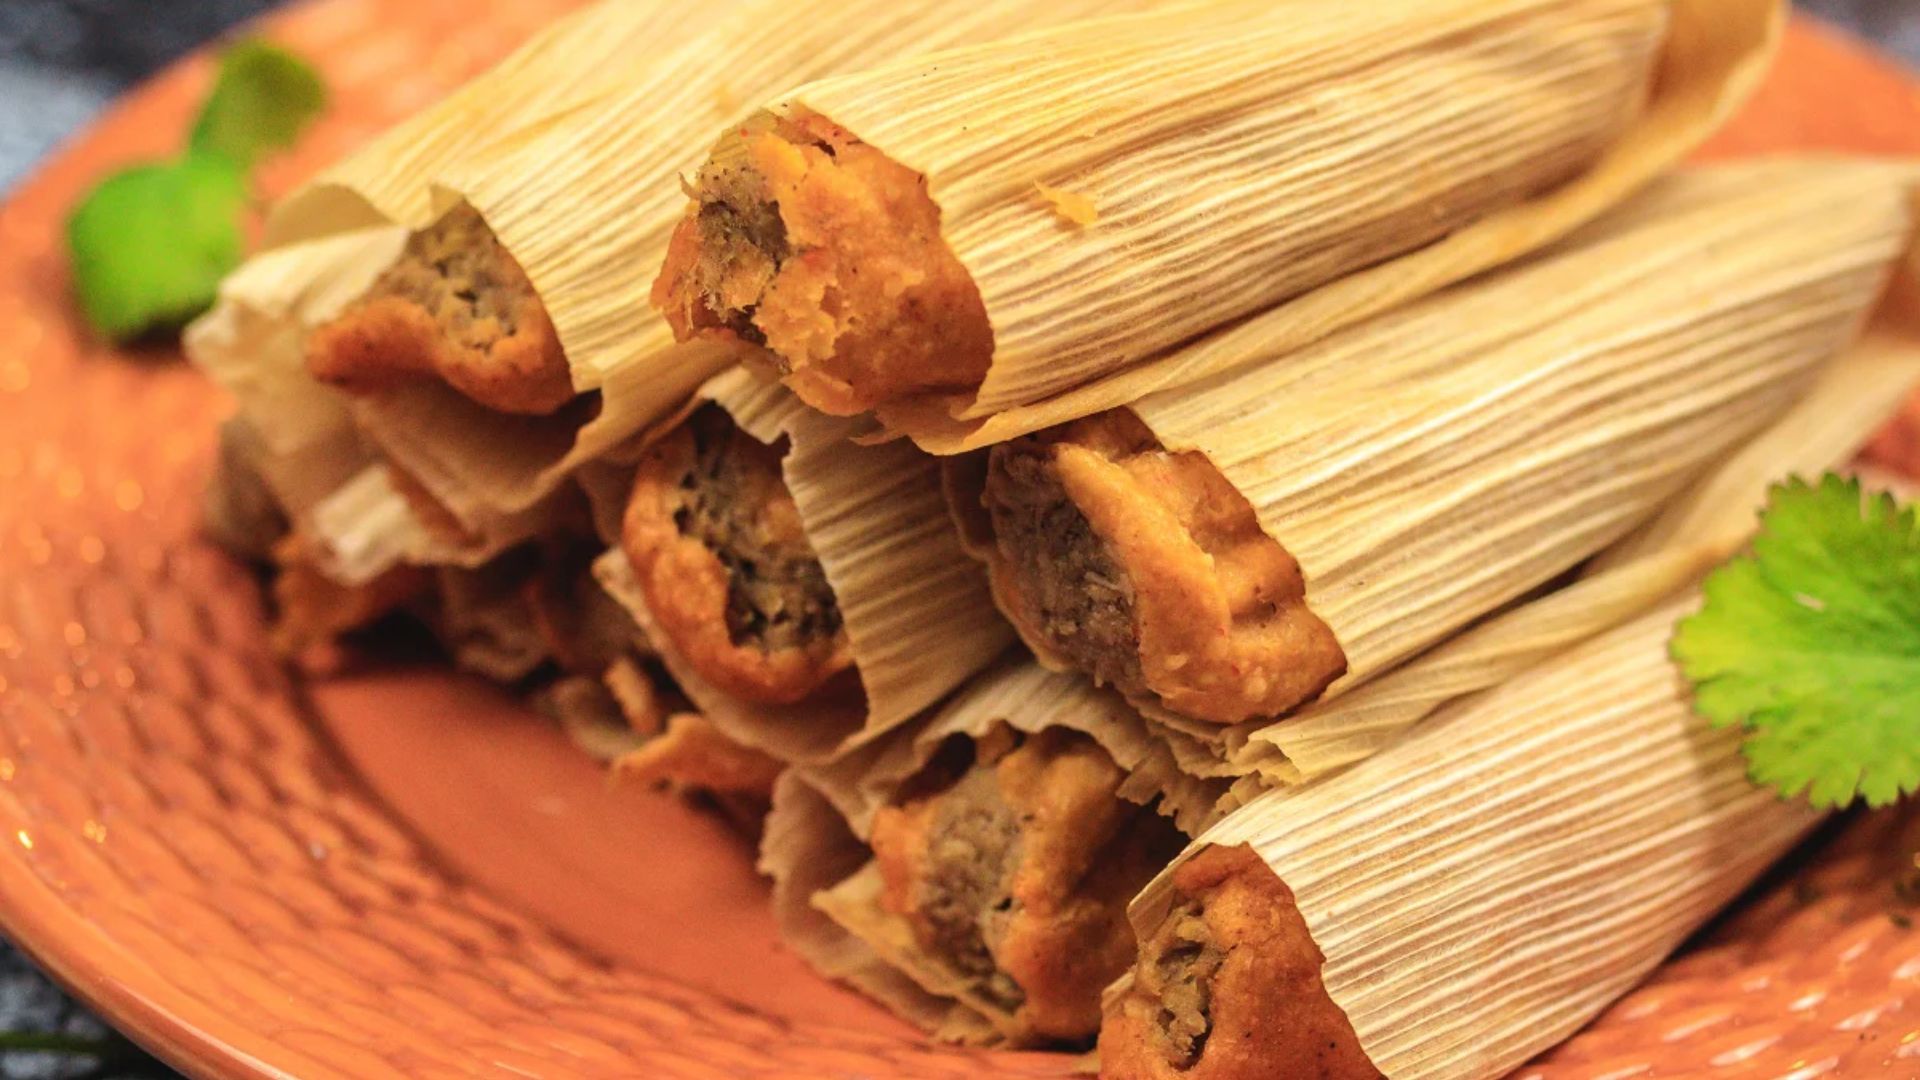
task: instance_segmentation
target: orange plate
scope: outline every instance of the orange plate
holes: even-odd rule
[[[1064,1056],[971,1053],[930,1045],[874,1007],[815,978],[779,946],[746,850],[711,823],[667,799],[606,789],[598,770],[494,689],[438,671],[386,670],[303,687],[268,655],[257,581],[196,537],[195,523],[223,399],[169,353],[129,356],[91,343],[75,325],[58,245],[59,223],[79,191],[116,164],[171,152],[210,76],[204,57],[176,68],[119,106],[0,208],[0,926],[72,989],[140,1042],[185,1070],[220,1077],[527,1074],[675,1077],[1039,1077],[1071,1073]],[[1845,1075],[1920,1076],[1920,1058],[1901,1056],[1920,1036],[1920,940],[1887,918],[1889,871],[1844,850],[1814,870],[1824,902],[1790,891],[1760,907],[1536,1069],[1536,1076],[1773,1075],[1845,1064]],[[322,62],[337,102],[323,129],[269,178],[276,191],[495,59],[568,0],[317,0],[271,20],[269,32]],[[1725,154],[1792,145],[1920,151],[1920,99],[1901,73],[1829,34],[1801,25],[1762,104],[1718,144]]]

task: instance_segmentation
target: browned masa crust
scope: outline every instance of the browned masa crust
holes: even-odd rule
[[[1166,918],[1142,941],[1131,987],[1112,1004],[1105,1017],[1098,1045],[1102,1076],[1108,1080],[1378,1080],[1383,1076],[1363,1052],[1349,1020],[1327,994],[1321,975],[1324,957],[1312,939],[1290,890],[1250,847],[1208,847],[1173,871],[1176,895]]]
[[[832,591],[806,537],[796,507],[781,478],[780,449],[762,443],[737,428],[722,409],[707,404],[655,443],[641,459],[620,538],[646,603],[663,635],[686,661],[716,687],[743,700],[763,704],[791,704],[823,690],[838,677],[852,678],[850,648]]]
[[[993,448],[984,494],[997,549],[988,555],[996,597],[1023,637],[1041,658],[1086,672],[1135,700],[1154,703],[1187,717],[1223,725],[1278,714],[1315,697],[1345,670],[1345,656],[1331,629],[1309,609],[1299,563],[1262,529],[1250,504],[1202,453],[1166,451],[1133,413],[1120,408]]]
[[[411,235],[400,259],[377,279],[368,293],[310,334],[305,359],[314,377],[356,395],[437,379],[484,406],[506,413],[544,415],[558,410],[575,396],[567,362],[546,309],[521,268],[472,207],[462,204],[432,225]]]
[[[1083,1042],[1099,1027],[1099,994],[1133,959],[1134,943],[1124,903],[1177,851],[1178,838],[1171,825],[1147,809],[1124,801],[1115,794],[1124,774],[1089,737],[1057,728],[1027,738],[1011,750],[983,741],[975,765],[944,786],[910,796],[876,815],[871,841],[884,884],[882,906],[907,920],[920,947],[1012,1015],[1014,1028],[1006,1034],[1014,1044]]]
[[[652,297],[681,340],[712,335],[765,346],[799,398],[824,412],[848,416],[900,398],[974,389],[983,379],[993,351],[992,331],[978,289],[940,234],[940,213],[922,177],[819,115],[801,112],[779,121],[750,125],[729,136],[699,174],[689,211],[674,233]]]

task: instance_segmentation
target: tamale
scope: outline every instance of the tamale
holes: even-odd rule
[[[996,598],[1042,660],[1114,685],[1169,724],[1202,740],[1238,738],[1320,695],[1340,695],[1549,580],[1623,536],[1701,472],[1780,416],[1856,333],[1912,240],[1911,170],[1877,163],[1791,162],[1711,169],[1676,177],[1537,258],[1229,375],[993,448],[983,484],[959,494],[977,550],[991,563]],[[1261,359],[1259,318],[1193,347]]]
[[[1574,645],[1629,620],[1733,555],[1752,532],[1768,486],[1785,475],[1812,475],[1843,467],[1920,382],[1920,342],[1910,334],[1879,327],[1837,359],[1789,413],[1634,532],[1593,559],[1576,581],[1487,620],[1361,688],[1254,733],[1235,756],[1254,757],[1261,748],[1277,749],[1282,756],[1262,770],[1268,780],[1298,781],[1329,773],[1381,750],[1442,705],[1492,687]],[[1224,811],[1243,801],[1238,793],[1221,804]]]
[[[1667,656],[1667,638],[1691,601],[1676,601],[1440,715],[1403,742],[1346,771],[1308,785],[1269,792],[1212,828],[1132,905],[1132,918],[1143,948],[1131,978],[1110,992],[1100,1043],[1103,1076],[1213,1080],[1280,1075],[1449,1080],[1500,1076],[1573,1032],[1659,962],[1808,831],[1820,814],[1750,783],[1735,730],[1716,730],[1692,713],[1683,682]]]
[[[367,291],[308,342],[312,372],[351,392],[355,416],[369,438],[453,515],[480,534],[550,494],[579,465],[665,417],[702,382],[735,359],[735,349],[715,345],[675,346],[670,330],[644,300],[682,201],[675,174],[696,167],[715,128],[736,118],[742,105],[833,70],[1091,14],[1142,9],[1155,0],[1076,0],[1039,6],[1001,0],[959,8],[935,0],[735,1],[686,42],[665,41],[610,65],[596,94],[508,136],[451,157],[433,171],[435,214],[414,226],[406,250]],[[384,141],[329,182],[347,192],[382,183],[387,158],[410,163],[410,150]],[[490,98],[513,96],[527,75],[508,72],[488,90]],[[308,202],[289,208],[286,217],[323,211],[324,203]]]
[[[1097,1027],[1099,992],[1130,963],[1134,944],[1122,913],[1126,900],[1179,850],[1181,833],[1164,815],[1207,805],[1215,794],[1142,757],[1152,752],[1137,717],[1119,700],[1011,656],[914,728],[823,766],[796,768],[784,779],[763,845],[762,864],[776,879],[776,907],[790,941],[824,973],[853,983],[946,1038],[1017,1045],[1084,1045]],[[1175,783],[1166,791],[1140,781],[1156,774]]]
[[[1339,7],[1259,0],[1215,0],[1093,21],[899,62],[802,86],[727,134],[699,175],[653,294],[681,338],[755,345],[809,404],[840,415],[867,411],[938,452],[1002,440],[1220,370],[1164,351],[1213,328],[1278,304],[1281,351],[1518,256],[1567,232],[1679,160],[1753,84],[1777,29],[1779,6],[1762,0],[1404,0]],[[1078,196],[1076,215],[1059,213],[1063,193]]]
[[[859,445],[848,441],[853,425],[809,411],[778,385],[739,368],[709,380],[684,416],[649,436],[633,475],[616,550],[601,564],[602,580],[630,609],[699,710],[729,736],[789,760],[820,762],[911,720],[1003,652],[1013,635],[994,607],[979,566],[965,555],[951,529],[936,462],[906,443]]]

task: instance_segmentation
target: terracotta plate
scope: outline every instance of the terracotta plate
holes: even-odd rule
[[[209,78],[208,64],[195,59],[129,98],[0,208],[0,927],[111,1021],[182,1069],[213,1076],[643,1075],[653,1077],[1060,1076],[1072,1070],[1063,1056],[971,1054],[927,1044],[882,1012],[814,977],[779,946],[747,850],[717,825],[665,798],[607,789],[597,768],[491,688],[432,670],[383,670],[302,686],[266,650],[258,582],[194,535],[221,398],[170,353],[119,354],[86,340],[67,302],[58,226],[77,193],[115,164],[171,152]],[[1885,835],[1857,841],[1748,914],[1536,1070],[1541,1077],[1919,1075],[1920,939],[1898,924]],[[337,103],[323,130],[269,177],[273,192],[496,59],[565,0],[317,0],[271,21],[270,32],[323,63]],[[1808,146],[1920,151],[1920,96],[1900,72],[1815,28],[1799,27],[1776,80],[1719,151]]]

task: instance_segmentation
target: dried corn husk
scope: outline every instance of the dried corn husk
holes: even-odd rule
[[[442,384],[426,383],[356,402],[355,414],[368,435],[471,529],[523,510],[554,490],[575,468],[673,411],[701,383],[738,358],[737,349],[708,342],[680,346],[645,298],[685,199],[677,175],[698,165],[716,132],[753,103],[805,80],[874,60],[998,37],[1018,29],[1089,15],[1149,8],[1156,0],[1070,0],[1042,5],[1004,0],[959,5],[936,0],[734,0],[727,16],[676,49],[633,50],[645,63],[626,61],[597,97],[519,136],[450,161],[433,173],[439,211],[464,202],[476,209],[528,276],[545,305],[567,357],[576,390],[598,392],[598,411],[588,423],[544,422],[490,412]],[[405,146],[383,143],[333,180],[348,189],[385,174],[383,158],[411,161]],[[488,99],[511,98],[530,75],[515,70],[494,81]]]
[[[1267,355],[1287,351],[1535,249],[1569,232],[1676,162],[1744,98],[1766,66],[1783,8],[1766,0],[1399,1],[1338,7],[1249,1],[1195,6],[906,63],[800,88],[780,108],[821,114],[928,178],[950,244],[981,290],[995,338],[993,365],[976,393],[879,409],[886,423],[940,454],[990,444],[1206,377],[1250,359],[1230,348],[1162,352],[1194,334],[1278,303],[1248,329]],[[1456,183],[1496,186],[1544,166],[1536,187],[1573,177],[1534,196],[1520,184],[1473,213],[1481,219],[1407,255],[1364,230]],[[1095,225],[1065,222],[1035,183],[1090,197],[1099,212]],[[1350,244],[1384,263],[1314,266],[1327,250]]]
[[[1458,1080],[1499,1076],[1566,1036],[1633,984],[1808,831],[1820,815],[1749,783],[1736,731],[1716,730],[1692,714],[1681,678],[1666,656],[1668,636],[1688,601],[1669,605],[1437,717],[1415,735],[1340,775],[1263,795],[1206,832],[1199,844],[1250,844],[1292,890],[1311,936],[1325,956],[1324,983],[1375,1064],[1394,1080]],[[1137,931],[1156,924],[1169,902],[1163,874],[1131,909]]]
[[[1231,751],[1235,760],[1260,761],[1259,776],[1218,807],[1224,813],[1268,783],[1310,780],[1381,751],[1426,716],[1447,703],[1490,688],[1572,646],[1628,620],[1695,581],[1742,546],[1754,528],[1767,486],[1791,474],[1811,475],[1843,466],[1879,425],[1895,412],[1920,377],[1920,340],[1884,331],[1871,333],[1834,363],[1793,410],[1654,518],[1591,563],[1580,581],[1510,610],[1351,693],[1252,734],[1247,745]]]
[[[1626,534],[1701,472],[1784,413],[1856,331],[1912,238],[1911,171],[1906,165],[1803,160],[1712,169],[1675,177],[1562,245],[1530,261],[1328,338],[1281,360],[1143,399],[1132,407],[1170,450],[1201,450],[1251,502],[1264,528],[1298,560],[1306,577],[1308,606],[1332,627],[1347,655],[1349,674],[1331,687],[1320,716],[1339,708],[1339,696],[1526,593]],[[1285,726],[1262,720],[1224,729],[1152,712],[1182,768],[1203,776],[1299,777],[1283,748]],[[1595,607],[1590,634],[1663,597],[1710,561],[1698,554],[1658,569],[1654,591],[1637,590],[1611,612]]]
[[[788,760],[820,762],[904,724],[993,661],[1012,641],[1012,631],[996,613],[978,566],[965,556],[950,526],[936,461],[904,442],[865,446],[848,443],[850,423],[811,412],[780,387],[738,367],[712,378],[694,397],[720,405],[745,433],[767,444],[788,443],[781,470],[807,535],[837,599],[865,701],[811,700],[788,706],[763,706],[739,701],[713,685],[671,647],[632,581],[632,569],[617,550],[602,558],[596,569],[609,590],[629,607],[688,696],[731,738]]]
[[[911,726],[829,762],[789,769],[778,787],[761,850],[761,869],[773,876],[776,912],[787,940],[825,975],[846,980],[940,1037],[962,1042],[988,1042],[1010,1022],[1006,1010],[972,994],[940,966],[927,962],[902,921],[877,907],[878,882],[865,841],[876,813],[952,738],[986,739],[1000,727],[1030,734],[1059,725],[1088,735],[1129,774],[1120,797],[1154,807],[1190,835],[1224,790],[1222,785],[1182,776],[1152,738],[1138,714],[1112,693],[1092,689],[1082,680],[1046,671],[1016,652],[972,680],[944,705]]]
[[[331,167],[276,205],[269,214],[263,244],[269,248],[380,225],[420,228],[435,218],[430,184],[443,170],[525,131],[563,121],[607,83],[624,79],[634,57],[669,51],[719,23],[740,4],[732,0],[603,0],[548,25],[503,61],[439,101],[390,128],[353,155]]]

